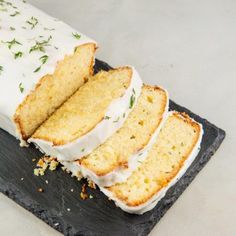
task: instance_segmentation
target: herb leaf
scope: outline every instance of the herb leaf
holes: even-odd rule
[[[104,119],[108,120],[112,117],[109,116],[105,116]]]
[[[50,37],[46,40],[40,41],[42,42],[36,41],[35,45],[31,47],[29,53],[33,52],[34,51],[38,51],[45,52],[45,48],[46,46],[50,46],[50,45],[49,43],[52,38],[52,36],[48,36]]]
[[[15,45],[23,45],[14,38],[12,41],[9,41],[5,42],[8,46],[9,50],[10,49]]]
[[[130,110],[133,106],[135,101],[135,95],[133,93],[132,96],[130,98],[130,103],[129,108]]]
[[[13,31],[16,29],[14,27],[10,27],[10,30]]]
[[[24,88],[22,83],[22,81],[19,85],[20,92],[23,93],[24,92]]]
[[[34,70],[34,73],[38,72],[41,68],[41,66],[40,66]]]
[[[49,57],[47,56],[49,55],[44,55],[38,59],[41,61],[41,65],[37,68],[34,70],[34,73],[38,72],[41,68],[43,64],[45,64],[47,61]]]
[[[47,56],[49,55],[45,55],[39,58],[42,62],[42,64],[45,64],[47,61],[49,57]]]
[[[3,70],[3,66],[0,66],[0,76],[2,74]]]
[[[30,26],[31,24],[31,29],[35,28],[35,27],[38,23],[38,19],[32,16],[29,20],[26,21],[26,24],[27,22]]]
[[[20,12],[18,11],[14,11],[16,12],[12,14],[9,16],[14,17],[20,14]]]
[[[80,36],[77,32],[73,33],[72,34],[75,38],[79,40],[81,38],[81,34]]]
[[[23,52],[19,51],[15,53],[14,54],[14,58],[16,59],[23,56]]]

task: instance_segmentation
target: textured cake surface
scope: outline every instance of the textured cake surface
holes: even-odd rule
[[[166,91],[158,87],[155,87],[144,85],[141,94],[133,111],[129,115],[123,126],[103,144],[100,146],[89,155],[78,161],[83,167],[85,167],[99,176],[102,176],[107,174],[118,168],[128,168],[129,158],[144,148],[149,142],[151,138],[163,120],[168,107],[168,96]]]
[[[112,101],[122,96],[125,92],[131,83],[132,71],[131,67],[124,67],[113,70],[107,72],[103,71],[90,78],[88,82],[83,86],[67,101],[41,126],[37,130],[32,137],[35,139],[41,139],[49,141],[55,145],[62,145],[73,141],[84,135],[93,129],[101,120],[106,119],[105,114]]]
[[[83,84],[85,79],[93,73],[94,55],[96,43],[82,34],[59,20],[49,16],[24,1],[12,0],[2,0],[0,3],[1,10],[0,47],[0,121],[0,127],[12,134],[20,138],[27,139],[44,120]]]
[[[155,143],[149,153],[147,158],[140,165],[136,171],[130,176],[126,182],[107,188],[113,197],[129,207],[134,207],[139,206],[145,203],[164,188],[177,174],[181,169],[184,163],[189,157],[192,151],[196,146],[201,134],[201,127],[198,123],[191,120],[188,116],[183,114],[174,113],[169,116],[160,133]]]

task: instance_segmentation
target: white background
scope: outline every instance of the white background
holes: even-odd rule
[[[30,0],[31,3],[52,15],[63,20],[77,29],[98,41],[100,48],[97,53],[97,57],[108,62],[113,66],[130,64],[135,66],[146,83],[163,85],[168,90],[172,99],[226,130],[227,137],[220,149],[173,206],[152,231],[151,236],[178,236],[198,235],[231,236],[236,235],[236,121],[236,0],[151,0],[147,1],[139,0]],[[0,235],[7,236],[56,236],[60,234],[32,215],[2,195],[0,195]]]

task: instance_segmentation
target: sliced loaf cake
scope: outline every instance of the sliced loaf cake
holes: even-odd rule
[[[90,78],[87,83],[83,86],[69,99],[45,122],[38,128],[29,141],[35,143],[44,152],[48,155],[55,156],[60,160],[71,161],[78,159],[83,156],[88,154],[103,142],[121,127],[129,113],[134,107],[141,92],[142,82],[134,68],[130,67],[123,67],[106,72],[103,71]]]
[[[85,82],[89,76],[93,75],[94,55],[96,47],[95,42],[64,23],[40,11],[24,1],[14,0],[0,1],[2,10],[1,15],[0,42],[0,127],[22,140],[27,140],[41,124]]]
[[[136,168],[140,160],[142,160],[147,156],[147,152],[156,138],[168,112],[168,95],[166,91],[159,87],[155,87],[144,85],[141,94],[133,111],[129,115],[123,126],[103,144],[101,145],[90,154],[87,156],[74,163],[77,167],[77,170],[82,173],[83,177],[86,177],[92,180],[97,184],[101,186],[109,186],[118,182],[122,182],[126,180]],[[67,167],[74,164],[70,163],[62,163]]]
[[[169,188],[173,185],[181,178],[193,161],[199,150],[203,132],[201,125],[190,118],[186,115],[175,112],[170,114],[153,146],[149,152],[147,157],[125,182],[106,188],[100,188],[110,199],[114,200],[117,206],[130,213],[141,214],[152,209],[165,194]]]

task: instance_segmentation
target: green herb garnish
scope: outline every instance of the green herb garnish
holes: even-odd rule
[[[47,56],[49,55],[45,55],[39,58],[40,62],[41,60],[41,65],[37,68],[35,69],[34,73],[38,72],[40,70],[42,66],[42,65],[46,63],[49,57]]]
[[[15,59],[19,58],[23,56],[23,52],[19,51],[19,52],[14,53],[14,57]]]
[[[15,45],[23,45],[19,42],[14,38],[12,41],[3,42],[7,44],[9,49],[10,49]]]
[[[104,119],[108,120],[112,117],[109,116],[105,116]]]
[[[133,93],[132,96],[130,98],[130,103],[129,108],[130,110],[133,106],[135,101],[135,95]]]
[[[84,152],[85,150],[85,148],[83,148],[82,147],[81,152]]]
[[[16,29],[14,27],[10,27],[10,30],[13,31]]]
[[[38,23],[38,19],[34,17],[31,17],[30,19],[25,22],[28,23],[30,26],[31,24],[31,29],[35,28],[35,27]]]
[[[31,47],[29,53],[33,52],[34,51],[38,51],[45,52],[45,48],[46,46],[50,46],[50,45],[49,43],[52,38],[52,36],[48,36],[50,37],[46,40],[40,41],[42,42],[36,41],[35,45]]]
[[[39,58],[41,60],[42,64],[45,64],[47,61],[49,57],[47,56],[49,55],[45,55]]]
[[[24,92],[24,88],[22,83],[20,83],[19,86],[20,92],[23,93]]]
[[[20,12],[18,11],[14,11],[16,12],[12,14],[9,16],[14,17],[20,14]]]
[[[3,70],[3,66],[0,66],[0,76],[2,74]]]
[[[82,36],[77,33],[72,33],[72,34],[75,38],[79,40],[81,37]]]

